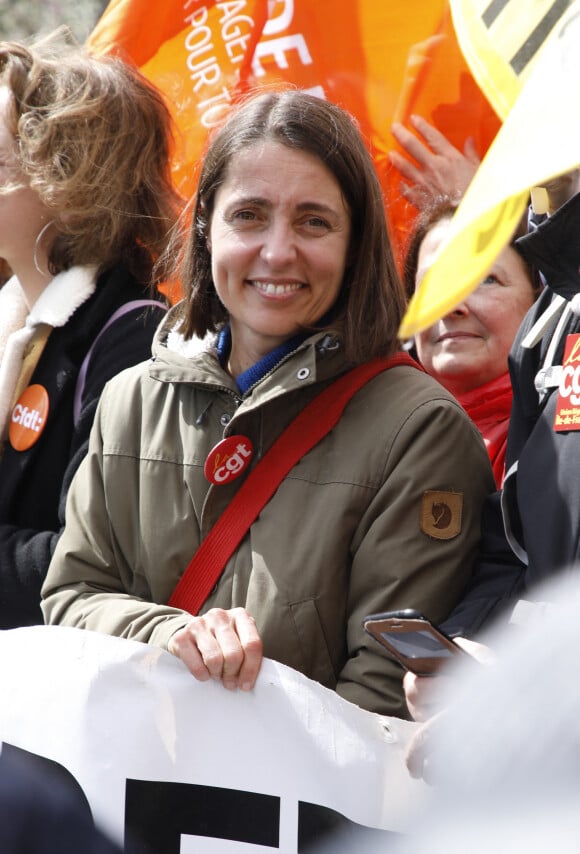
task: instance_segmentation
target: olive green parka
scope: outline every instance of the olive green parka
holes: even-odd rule
[[[350,400],[337,426],[291,470],[242,541],[202,609],[244,607],[254,616],[267,656],[294,668],[364,708],[387,715],[407,716],[402,690],[402,671],[362,629],[364,615],[399,608],[417,608],[437,623],[447,615],[464,592],[479,539],[481,505],[495,485],[483,440],[458,403],[433,379],[416,368],[399,365],[372,379]],[[204,463],[212,448],[227,435],[249,437],[255,450],[250,469],[309,400],[348,368],[338,337],[318,332],[307,339],[243,396],[219,362],[211,342],[194,348],[172,331],[172,311],[156,335],[153,360],[124,372],[107,384],[99,406],[87,456],[70,488],[65,527],[43,588],[43,610],[47,622],[99,631],[167,647],[170,636],[188,622],[189,614],[166,604],[192,555],[244,480],[244,475],[224,485],[210,485],[204,474]]]

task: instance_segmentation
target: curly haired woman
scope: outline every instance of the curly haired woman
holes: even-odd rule
[[[6,628],[41,623],[40,588],[63,524],[66,493],[73,475],[86,450],[97,402],[105,383],[118,372],[150,356],[152,334],[166,310],[164,299],[150,285],[154,263],[165,247],[167,235],[182,206],[171,182],[170,161],[172,142],[170,115],[160,95],[137,71],[117,59],[91,56],[55,35],[32,44],[0,42],[0,254],[15,275],[0,289],[0,627]]]

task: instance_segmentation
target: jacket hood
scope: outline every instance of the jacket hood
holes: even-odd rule
[[[580,194],[577,194],[543,222],[533,231],[515,241],[515,248],[529,264],[535,265],[543,274],[550,289],[570,301],[580,290]]]
[[[153,342],[153,360],[150,366],[150,376],[164,382],[183,382],[219,385],[234,392],[237,396],[241,395],[234,379],[221,367],[217,354],[217,334],[211,331],[203,338],[184,339],[179,330],[180,307],[176,305],[171,308],[157,330]],[[300,354],[300,385],[306,385],[335,376],[352,366],[345,361],[339,336],[333,332],[321,331],[310,336],[276,367],[277,386],[292,382],[296,371],[294,366],[288,369],[288,376],[278,374],[278,370]]]

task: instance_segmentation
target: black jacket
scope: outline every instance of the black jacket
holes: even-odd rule
[[[518,250],[544,273],[548,286],[526,316],[514,342],[509,362],[513,388],[513,400],[506,455],[506,473],[517,460],[517,471],[504,482],[503,495],[497,493],[487,500],[482,521],[482,544],[473,579],[467,594],[443,626],[451,634],[472,636],[513,605],[518,598],[534,599],[534,588],[558,573],[577,570],[580,556],[580,430],[557,432],[553,428],[559,388],[549,388],[542,399],[535,385],[535,378],[542,366],[558,323],[557,316],[551,323],[542,339],[531,349],[521,348],[523,339],[557,294],[569,302],[580,290],[580,198],[579,194],[531,233],[518,241]],[[569,311],[569,317],[561,331],[552,364],[562,366],[566,335],[580,333],[580,317]],[[527,553],[527,565],[521,562],[510,547],[504,528],[504,521],[513,532],[517,542]],[[504,505],[502,517],[500,499]]]
[[[87,800],[79,786],[63,767],[52,761],[16,748],[9,744],[3,744],[0,759],[0,851],[4,854],[22,854],[26,852],[37,854],[122,854],[121,849],[106,837],[102,831],[95,826]]]
[[[74,396],[80,367],[93,342],[116,310],[129,301],[148,299],[150,295],[145,287],[136,282],[126,269],[119,267],[99,277],[95,294],[76,311],[65,325],[52,331],[29,384],[41,384],[48,392],[50,407],[46,424],[38,441],[27,451],[16,451],[6,442],[0,466],[0,629],[43,623],[39,606],[40,590],[58,537],[63,526],[66,497],[71,480],[88,447],[88,440],[99,396],[106,382],[123,369],[150,357],[153,333],[164,314],[163,308],[152,306],[136,308],[115,320],[103,333],[92,352],[84,386],[80,415],[75,426],[73,415]]]

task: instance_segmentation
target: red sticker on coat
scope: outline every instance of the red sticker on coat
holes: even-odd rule
[[[250,439],[242,435],[235,435],[227,438],[218,443],[209,453],[204,466],[204,472],[207,479],[214,485],[222,485],[235,479],[243,473],[250,463],[253,455],[253,446]]]
[[[554,430],[558,432],[563,431],[573,431],[580,430],[580,334],[571,334],[566,337],[564,356],[556,406],[554,422]]]

